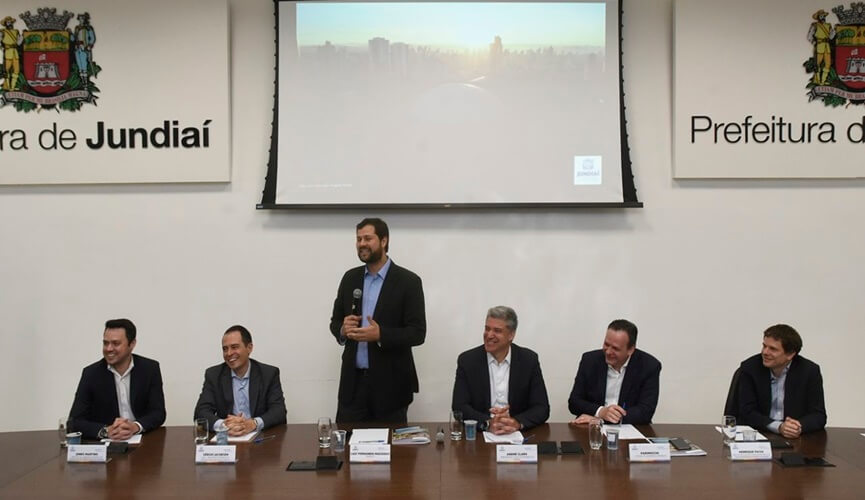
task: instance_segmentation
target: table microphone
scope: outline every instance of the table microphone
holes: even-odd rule
[[[352,308],[351,313],[353,315],[360,315],[362,306],[361,304],[362,290],[358,288],[353,290]]]

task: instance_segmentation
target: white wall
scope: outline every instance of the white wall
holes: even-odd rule
[[[642,210],[433,211],[384,213],[392,232],[391,257],[423,276],[427,300],[428,339],[415,353],[422,390],[408,412],[411,420],[442,420],[446,417],[457,353],[480,343],[485,308],[500,303],[515,306],[521,321],[516,341],[539,351],[551,399],[553,421],[568,420],[567,400],[580,352],[600,346],[606,323],[615,317],[628,317],[640,327],[639,345],[664,362],[656,422],[715,423],[720,417],[730,375],[740,360],[758,351],[762,329],[775,322],[790,322],[804,335],[804,355],[822,364],[830,426],[862,426],[865,396],[851,385],[861,380],[856,330],[865,320],[862,303],[864,243],[860,215],[865,209],[862,181],[674,182],[671,177],[671,0],[629,0],[624,22],[625,84],[631,148]],[[281,366],[290,422],[309,422],[321,415],[334,414],[340,352],[326,327],[340,274],[356,263],[353,224],[370,213],[265,212],[253,210],[262,190],[269,140],[273,85],[272,2],[231,0],[233,169],[231,185],[0,188],[0,335],[6,359],[0,366],[1,431],[52,428],[68,411],[82,366],[99,359],[103,320],[129,316],[140,328],[136,352],[162,361],[169,425],[188,425],[206,366],[221,362],[220,337],[226,326],[239,322],[252,329],[257,359]]]

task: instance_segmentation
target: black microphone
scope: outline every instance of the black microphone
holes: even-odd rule
[[[362,294],[362,290],[358,288],[353,290],[352,310],[351,313],[353,315],[360,315],[362,310],[362,305],[361,300]]]

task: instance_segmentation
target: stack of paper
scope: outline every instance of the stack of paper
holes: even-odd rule
[[[257,430],[254,430],[249,433],[239,436],[228,436],[228,443],[246,442],[250,442],[257,436],[258,432]],[[215,436],[210,439],[210,443],[216,443],[217,438]]]
[[[751,427],[746,425],[738,425],[736,428],[736,432],[735,441],[744,441],[744,431],[755,431],[756,441],[766,441],[769,439],[762,434]],[[723,429],[719,426],[715,426],[716,431],[723,434]]]
[[[686,450],[678,450],[670,443],[670,457],[689,456],[706,456],[707,454],[705,451],[689,441],[686,440],[690,446],[690,449]],[[670,438],[658,437],[653,438],[648,438],[649,441],[656,444],[663,443],[669,443]]]
[[[523,444],[524,440],[523,434],[519,431],[508,434],[497,435],[487,431],[483,433],[485,442],[487,443],[510,444]]]
[[[388,440],[389,430],[388,428],[378,428],[374,429],[354,429],[348,445],[367,444],[387,444]]]
[[[136,434],[126,440],[118,440],[104,439],[100,440],[104,443],[115,442],[125,442],[132,445],[136,445],[141,444],[142,434]]]
[[[606,424],[602,426],[602,433],[606,436],[609,429],[619,429],[619,440],[640,440],[647,441],[646,437],[638,430],[633,425],[629,424],[617,425]]]

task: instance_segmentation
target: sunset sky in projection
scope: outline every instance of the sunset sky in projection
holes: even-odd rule
[[[420,3],[349,3],[309,2],[297,4],[297,38],[299,46],[316,46],[328,41],[335,45],[365,47],[373,37],[384,37],[392,43],[399,42],[442,49],[472,49],[485,48],[499,35],[506,49],[516,50],[546,47],[571,47],[578,46],[605,47],[605,3],[449,3],[438,2]]]

